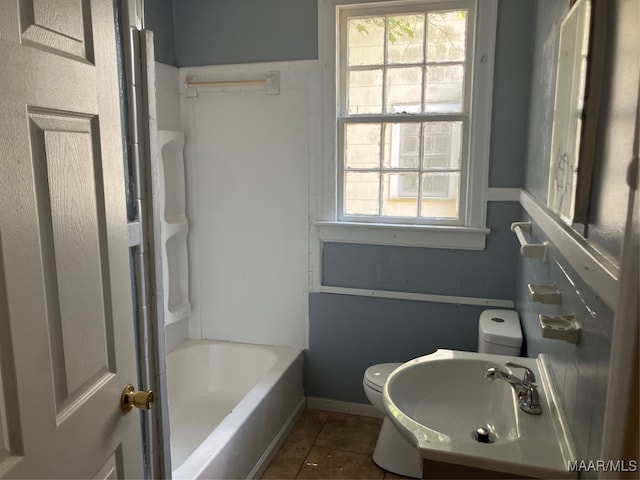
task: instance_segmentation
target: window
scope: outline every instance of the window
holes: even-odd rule
[[[351,241],[349,231],[354,234],[354,241],[416,245],[430,245],[416,236],[421,232],[438,232],[437,246],[448,248],[483,248],[486,232],[486,204],[497,0],[333,0],[320,3],[320,61],[322,66],[323,130],[322,138],[323,154],[319,172],[321,191],[317,220],[322,240]],[[441,234],[446,226],[449,232],[474,235],[474,240],[457,242],[451,247]],[[399,237],[411,231],[412,240],[395,242]]]
[[[338,199],[339,219],[369,222],[420,223],[458,225],[465,223],[465,191],[461,187],[467,180],[468,148],[475,12],[473,2],[457,2],[446,4],[421,3],[397,6],[342,9],[339,21],[339,45],[340,109],[338,117],[339,150]]]

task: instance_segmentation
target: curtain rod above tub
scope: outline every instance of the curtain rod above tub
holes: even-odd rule
[[[266,85],[266,94],[271,95],[278,95],[280,91],[279,71],[267,71],[262,79],[212,80],[213,81],[205,80],[197,81],[193,77],[189,77],[186,79],[184,84],[187,89],[187,97],[197,96],[197,89],[203,87],[231,87],[235,86],[239,87],[257,85]]]

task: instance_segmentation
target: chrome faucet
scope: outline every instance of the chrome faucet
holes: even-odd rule
[[[539,403],[539,398],[537,388],[533,374],[528,368],[509,362],[505,365],[511,366],[525,368],[525,379],[522,380],[515,376],[499,368],[488,368],[485,373],[485,379],[492,381],[496,379],[501,379],[509,383],[518,397],[520,409],[529,414],[540,415],[543,409]]]

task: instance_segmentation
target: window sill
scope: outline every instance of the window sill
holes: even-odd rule
[[[319,239],[324,242],[336,242],[370,244],[396,246],[474,250],[478,251],[484,250],[486,237],[491,231],[487,228],[439,226],[400,225],[392,224],[325,221],[317,221],[312,223],[317,229]]]

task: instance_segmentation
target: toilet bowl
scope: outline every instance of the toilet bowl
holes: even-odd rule
[[[422,459],[416,448],[401,436],[385,413],[382,390],[385,382],[390,373],[402,364],[400,363],[385,363],[370,366],[365,371],[363,382],[364,391],[370,403],[380,412],[385,414],[383,422],[373,454],[373,459],[375,463],[385,470],[407,477],[422,478]]]
[[[401,365],[401,363],[384,363],[370,366],[365,371],[363,378],[363,388],[370,403],[380,412],[385,415],[373,455],[374,462],[383,469],[404,476],[416,478],[422,478],[422,458],[415,447],[401,436],[386,415],[382,393],[385,382],[391,372]],[[489,309],[481,313],[478,324],[478,351],[482,353],[489,353],[514,356],[520,356],[522,344],[522,333],[519,318],[517,312],[510,310]]]

